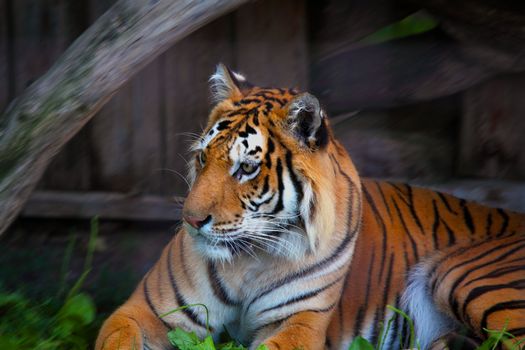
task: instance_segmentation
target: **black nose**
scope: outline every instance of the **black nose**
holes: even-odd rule
[[[208,216],[204,218],[195,216],[184,216],[183,219],[189,224],[196,229],[199,229],[203,226],[210,222],[212,218],[210,214]]]

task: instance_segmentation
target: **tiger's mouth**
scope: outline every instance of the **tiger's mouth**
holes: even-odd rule
[[[198,247],[209,257],[216,258],[213,254],[220,256],[224,255],[226,250],[230,256],[248,255],[255,258],[261,253],[268,253],[272,255],[289,256],[289,255],[296,256],[298,251],[303,251],[303,247],[306,243],[307,239],[305,231],[299,220],[281,220],[277,223],[269,223],[265,221],[261,221],[247,229],[245,224],[238,227],[227,228],[223,227],[219,228],[211,228],[208,230],[194,230],[193,235]]]

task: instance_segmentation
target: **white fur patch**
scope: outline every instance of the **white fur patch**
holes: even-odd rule
[[[215,73],[209,78],[211,93],[212,91],[212,100],[216,103],[224,100],[230,98],[232,94],[237,88],[225,65],[219,64],[216,69]],[[233,78],[240,82],[245,82],[246,78],[242,75],[236,72],[232,72]]]
[[[428,284],[428,280],[430,273],[428,263],[420,263],[410,270],[407,286],[401,300],[402,308],[407,312],[414,322],[416,334],[416,336],[423,350],[428,349],[431,344],[436,340],[447,333],[455,329],[454,321],[438,310],[430,293]]]

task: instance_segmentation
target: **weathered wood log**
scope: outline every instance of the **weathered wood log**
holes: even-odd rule
[[[23,217],[55,219],[89,219],[96,216],[102,219],[110,219],[140,221],[167,221],[174,222],[181,219],[181,211],[184,198],[180,197],[168,198],[154,195],[132,196],[120,193],[102,192],[85,192],[35,191],[30,197],[20,214]]]
[[[58,151],[102,106],[132,75],[175,42],[206,23],[247,1],[245,0],[211,0],[200,2],[188,0],[120,0],[101,17],[80,37],[71,46],[48,72],[28,88],[9,106],[0,120],[0,235],[16,216],[30,194],[50,160]]]

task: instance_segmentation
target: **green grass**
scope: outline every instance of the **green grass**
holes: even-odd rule
[[[179,328],[170,331],[167,335],[171,344],[181,350],[247,350],[246,346],[236,341],[226,332],[226,337],[221,337],[222,341],[217,343],[214,342],[209,332],[209,321],[208,308],[202,304],[193,304],[177,308],[160,316],[163,317],[173,313],[178,312],[184,309],[198,306],[204,308],[206,313],[206,325],[208,329],[208,334],[204,339],[200,339],[194,332],[189,332]],[[366,339],[360,336],[356,337],[349,346],[349,350],[384,350],[385,339],[395,318],[398,314],[405,319],[409,325],[410,333],[408,341],[408,349],[421,349],[418,341],[415,336],[414,322],[405,312],[392,306],[386,306],[395,313],[389,320],[385,326],[381,324],[379,326],[379,339],[377,344],[373,344]],[[496,350],[503,343],[507,345],[511,350],[519,350],[525,342],[525,340],[517,342],[512,347],[510,341],[516,338],[506,330],[506,325],[500,330],[491,330],[485,329],[489,336],[480,346],[477,350]],[[262,344],[256,350],[267,350],[266,345]],[[406,343],[403,338],[401,343]]]
[[[0,349],[5,350],[15,349],[20,350],[82,350],[90,348],[90,336],[95,330],[93,329],[96,313],[95,305],[90,295],[80,291],[90,271],[98,232],[98,219],[94,218],[91,222],[90,236],[82,274],[72,286],[68,287],[65,276],[75,245],[75,238],[71,239],[65,251],[61,272],[61,276],[57,293],[43,301],[38,302],[19,292],[0,292]]]

